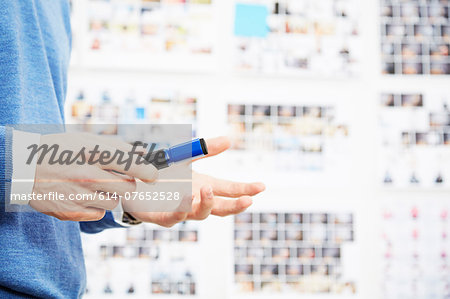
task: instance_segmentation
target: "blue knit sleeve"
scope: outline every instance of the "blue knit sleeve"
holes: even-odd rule
[[[80,223],[80,228],[82,232],[91,234],[98,233],[106,229],[113,228],[120,228],[124,227],[114,221],[114,217],[110,211],[107,211],[102,219],[97,221],[81,222]]]
[[[0,126],[0,193],[0,197],[2,202],[2,206],[6,203],[5,199],[9,196],[11,182],[12,176],[12,163],[11,142],[8,142],[8,138],[10,138],[8,131],[5,126]],[[119,224],[115,222],[112,213],[108,210],[105,215],[101,220],[88,222],[80,222],[80,228],[82,232],[89,233],[97,233],[110,228],[119,228],[124,227]]]
[[[8,142],[8,132],[5,126],[0,126],[0,166],[1,164],[0,171],[0,198],[2,202],[2,207],[5,203],[6,199],[9,195],[12,176],[12,159],[11,146],[11,142]]]

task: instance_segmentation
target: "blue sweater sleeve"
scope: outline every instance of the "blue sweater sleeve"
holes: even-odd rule
[[[0,126],[0,161],[2,165],[0,173],[0,191],[2,195],[8,196],[8,192],[10,188],[12,171],[11,167],[12,165],[11,161],[12,157],[11,150],[8,146],[9,142],[7,142],[8,135],[5,126]],[[115,222],[112,213],[109,211],[107,211],[102,219],[97,221],[85,222],[80,222],[80,228],[82,232],[89,233],[97,233],[109,228],[117,228],[124,227],[119,224]]]
[[[98,233],[106,229],[113,228],[122,228],[123,226],[114,221],[113,214],[109,211],[107,211],[102,219],[97,221],[81,222],[80,223],[80,228],[82,232],[91,234]]]
[[[10,142],[7,142],[8,134],[5,126],[0,126],[0,166],[1,164],[0,171],[0,197],[1,199],[4,195],[6,199],[9,195],[12,173],[12,155],[10,146]]]
[[[6,174],[6,161],[5,152],[6,148],[5,143],[5,128],[4,126],[0,126],[0,175],[0,190],[1,194],[0,197],[1,199],[1,195],[5,194],[6,182],[7,177]]]

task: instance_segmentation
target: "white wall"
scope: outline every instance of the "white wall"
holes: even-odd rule
[[[87,65],[74,65],[70,72],[70,84],[78,86],[86,84],[97,85],[120,84],[130,89],[134,86],[178,88],[184,91],[192,91],[200,95],[198,119],[199,137],[211,137],[227,133],[226,118],[226,104],[230,101],[245,101],[261,103],[311,103],[325,98],[333,104],[347,107],[351,145],[348,163],[350,178],[344,185],[331,187],[326,181],[321,188],[298,187],[296,180],[280,181],[280,177],[269,173],[258,176],[251,172],[236,166],[230,167],[226,156],[203,160],[194,166],[200,171],[231,179],[262,180],[267,184],[267,190],[255,199],[252,210],[312,210],[331,211],[343,209],[355,212],[357,254],[352,262],[359,265],[358,298],[381,298],[379,235],[380,207],[384,198],[407,199],[415,198],[421,200],[431,197],[446,200],[450,190],[420,191],[413,188],[396,191],[383,190],[377,180],[376,173],[379,136],[377,119],[380,92],[411,92],[436,91],[449,94],[450,78],[446,77],[407,76],[386,77],[380,74],[380,63],[378,27],[378,0],[362,0],[361,31],[364,51],[361,76],[349,79],[329,79],[281,76],[244,76],[233,73],[229,63],[232,59],[232,6],[230,2],[219,0],[218,5],[219,13],[218,66],[212,73],[172,72],[101,67],[92,68]],[[201,233],[202,242],[203,268],[206,279],[201,292],[203,298],[225,299],[231,297],[232,261],[232,220],[213,217],[202,226]],[[300,298],[310,298],[310,295],[299,295]]]

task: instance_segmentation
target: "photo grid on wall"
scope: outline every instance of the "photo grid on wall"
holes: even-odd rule
[[[345,277],[344,272],[353,265],[344,265],[341,258],[345,254],[346,246],[352,246],[354,239],[354,225],[352,213],[308,213],[302,211],[297,213],[266,213],[246,213],[235,216],[234,227],[234,278],[235,292],[244,294],[256,293],[267,293],[290,294],[300,293],[319,294],[353,294],[357,292],[357,284],[354,278]]]
[[[69,104],[66,113],[66,119],[67,123],[76,124],[83,126],[84,131],[90,131],[90,127],[98,128],[100,123],[108,125],[104,132],[95,132],[98,133],[112,135],[121,135],[127,142],[134,142],[133,137],[140,138],[129,132],[118,132],[119,127],[118,124],[192,124],[192,136],[196,136],[197,128],[197,112],[198,98],[188,93],[186,94],[179,90],[151,90],[143,88],[132,88],[134,89],[107,87],[103,88],[82,85],[78,87],[72,86],[68,93],[68,100]]]
[[[127,0],[88,0],[88,39],[87,46],[90,51],[104,52],[113,51],[124,51],[129,53],[143,51],[147,53],[166,53],[211,54],[214,49],[210,39],[212,35],[210,23],[212,22],[213,17],[211,8],[212,4],[211,0]]]
[[[299,183],[311,186],[316,186],[326,181],[332,185],[338,185],[348,178],[347,173],[340,171],[339,176],[335,175],[337,171],[348,168],[348,161],[344,158],[350,156],[350,133],[348,111],[341,106],[338,110],[335,104],[322,104],[318,101],[314,101],[314,104],[285,104],[271,105],[254,102],[243,101],[239,103],[235,102],[228,104],[228,121],[229,135],[232,139],[232,154],[229,158],[231,162],[237,163],[247,168],[279,175],[290,175],[290,180],[299,175]]]
[[[210,0],[81,0],[71,1],[72,47],[71,67],[84,68],[173,71],[188,71],[201,72],[210,71],[215,62],[217,30],[215,4]]]
[[[158,295],[193,296],[198,295],[199,269],[200,258],[198,239],[198,229],[194,222],[177,224],[170,229],[151,224],[143,224],[125,229],[118,229],[106,231],[100,234],[93,235],[83,234],[83,243],[87,273],[87,283],[86,298],[106,298],[110,297],[119,298],[145,298]]]
[[[381,105],[379,122],[381,134],[381,141],[379,171],[379,180],[384,187],[419,188],[417,187],[439,189],[450,186],[450,94],[428,93],[383,93],[381,97]]]
[[[405,1],[397,0],[380,0],[381,24],[381,32],[382,72],[386,74],[425,75],[450,75],[450,59],[449,55],[450,37],[450,19],[449,14],[450,2],[447,0],[428,0],[424,1],[420,0]]]
[[[349,0],[292,0],[280,1],[276,0],[264,1],[255,0],[238,2],[235,7],[235,22],[234,26],[235,42],[235,67],[237,71],[264,74],[298,74],[302,75],[343,77],[354,76],[360,73],[361,52],[359,18],[359,1]]]

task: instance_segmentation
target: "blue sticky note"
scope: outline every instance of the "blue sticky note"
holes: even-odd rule
[[[267,24],[268,10],[267,6],[263,5],[243,4],[236,4],[235,9],[235,16],[234,33],[236,36],[249,37],[266,37],[269,31],[268,25]]]

